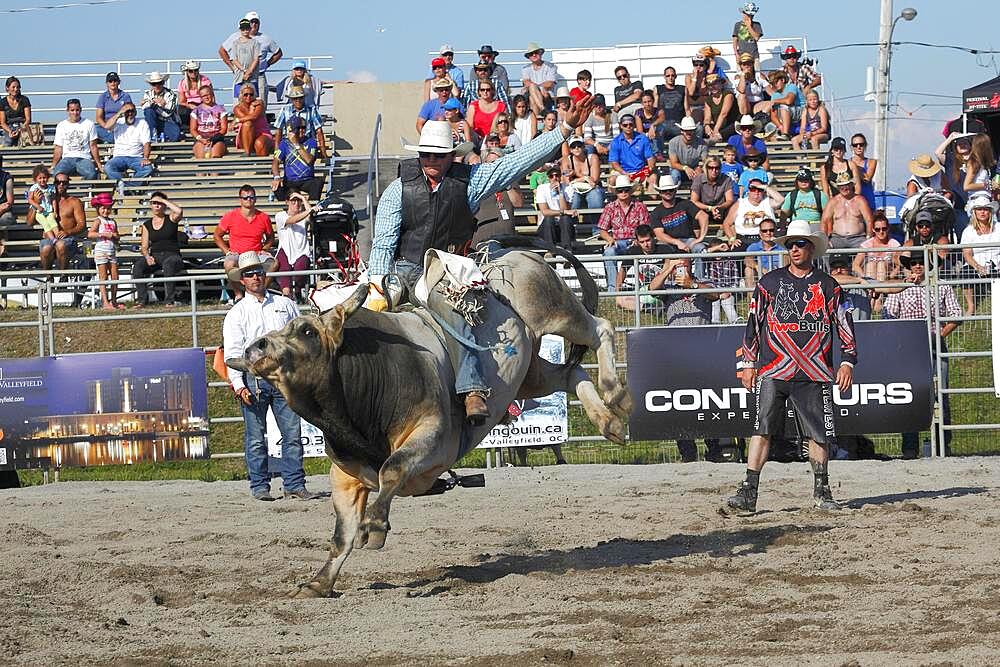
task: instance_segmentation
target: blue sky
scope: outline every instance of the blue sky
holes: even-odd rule
[[[5,62],[75,60],[210,57],[246,10],[256,10],[263,18],[263,30],[279,40],[287,56],[330,54],[335,57],[334,79],[397,81],[423,78],[427,52],[448,41],[461,51],[491,42],[498,49],[520,48],[534,40],[549,48],[659,42],[727,39],[742,2],[682,2],[640,3],[641,17],[628,5],[603,2],[529,3],[538,16],[527,21],[519,3],[447,3],[429,11],[426,3],[394,1],[303,3],[257,1],[245,6],[230,2],[128,0],[113,4],[3,15]],[[891,114],[889,187],[904,181],[906,161],[916,152],[929,152],[937,145],[944,120],[959,114],[961,89],[997,75],[1000,58],[912,46],[899,46],[894,49],[892,90],[898,106]],[[767,36],[805,36],[813,49],[845,43],[878,41],[878,0],[845,0],[823,3],[762,1],[759,17]],[[995,23],[983,3],[967,1],[894,0],[896,13],[910,5],[920,12],[913,22],[898,22],[894,39],[959,45],[982,49],[1000,48],[1000,38],[992,43]],[[864,93],[866,66],[876,64],[877,48],[859,47],[816,53],[824,80],[824,97],[847,98]],[[846,129],[864,131],[871,137],[873,106],[859,97],[837,101]],[[0,2],[0,11],[49,4],[27,1]],[[630,7],[618,17],[608,7]],[[928,97],[926,93],[954,97]]]

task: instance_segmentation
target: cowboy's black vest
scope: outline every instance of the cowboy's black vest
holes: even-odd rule
[[[399,243],[396,255],[422,267],[424,253],[431,248],[463,255],[476,230],[475,218],[468,204],[468,187],[471,171],[469,166],[456,163],[451,165],[436,192],[432,192],[422,171],[418,158],[399,162],[399,176],[402,182],[402,223]]]

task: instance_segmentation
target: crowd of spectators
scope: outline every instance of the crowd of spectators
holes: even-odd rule
[[[26,224],[41,229],[39,256],[42,270],[68,268],[85,243],[93,246],[92,256],[101,277],[117,277],[119,232],[114,227],[115,200],[121,200],[125,188],[142,182],[156,171],[153,146],[162,142],[176,142],[189,137],[195,159],[219,158],[236,149],[240,154],[271,157],[272,196],[288,202],[292,221],[278,229],[292,243],[292,230],[303,224],[298,209],[308,210],[321,197],[324,178],[316,175],[315,160],[329,155],[318,107],[320,83],[311,75],[304,60],[293,60],[289,76],[269,86],[267,75],[284,56],[277,40],[262,32],[260,15],[251,11],[237,20],[237,29],[219,45],[219,58],[233,72],[231,108],[217,101],[217,83],[202,73],[200,61],[188,60],[180,67],[180,80],[172,87],[169,75],[155,70],[145,75],[146,91],[124,91],[119,73],[110,71],[104,78],[105,89],[97,96],[91,117],[79,97],[67,100],[65,118],[56,124],[50,163],[34,167],[31,185],[22,196],[27,206]],[[179,225],[184,211],[160,192],[148,198],[150,217],[135,226],[141,233],[140,256],[131,271],[139,279],[160,271],[169,278],[184,270],[179,248],[187,225]],[[30,98],[22,93],[20,80],[12,75],[6,81],[6,95],[0,99],[0,146],[30,146],[43,143],[41,124],[33,122]],[[0,255],[6,254],[5,229],[18,222],[15,207],[19,197],[14,180],[0,165]],[[95,182],[87,188],[98,192],[88,204],[67,193],[72,176]],[[104,308],[119,308],[115,294],[101,287]],[[143,306],[150,300],[146,285],[137,286],[136,305]],[[301,267],[300,255],[291,249],[283,256],[289,266]],[[267,118],[268,98],[272,91],[281,105]],[[166,305],[176,303],[174,283],[167,283]],[[110,156],[103,161],[101,144],[111,145]],[[301,285],[293,286],[301,298]],[[109,183],[102,189],[102,177]]]

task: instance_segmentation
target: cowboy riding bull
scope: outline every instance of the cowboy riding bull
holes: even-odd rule
[[[387,538],[391,500],[397,495],[421,495],[507,415],[509,403],[562,390],[577,394],[589,418],[606,438],[622,443],[632,399],[616,374],[613,329],[606,320],[596,317],[597,286],[580,262],[564,251],[553,248],[573,265],[583,293],[582,303],[536,252],[509,251],[486,257],[482,268],[454,262],[463,259],[438,250],[460,250],[476,226],[469,213],[478,199],[506,187],[555,150],[570,132],[569,125],[545,134],[497,162],[470,168],[452,164],[451,145],[435,146],[433,132],[421,134],[418,165],[404,165],[380,203],[370,266],[373,273],[392,272],[413,290],[424,307],[405,312],[378,312],[362,307],[371,292],[366,283],[343,303],[320,315],[305,315],[248,345],[242,358],[226,359],[229,366],[265,379],[279,389],[294,411],[323,431],[332,465],[330,474],[336,525],[327,562],[310,582],[293,593],[295,597],[330,596],[343,564],[354,547],[382,548]],[[571,344],[567,362],[558,366],[537,356],[543,334],[559,334]],[[597,386],[579,364],[588,348],[597,352]],[[569,124],[586,117],[592,104],[588,99],[573,107]],[[468,401],[469,386],[475,386],[476,401]],[[368,505],[369,493],[378,493]]]

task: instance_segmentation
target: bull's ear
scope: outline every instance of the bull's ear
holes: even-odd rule
[[[343,317],[345,321],[364,304],[369,293],[369,283],[366,282],[359,285],[352,296],[340,306],[343,310]]]

